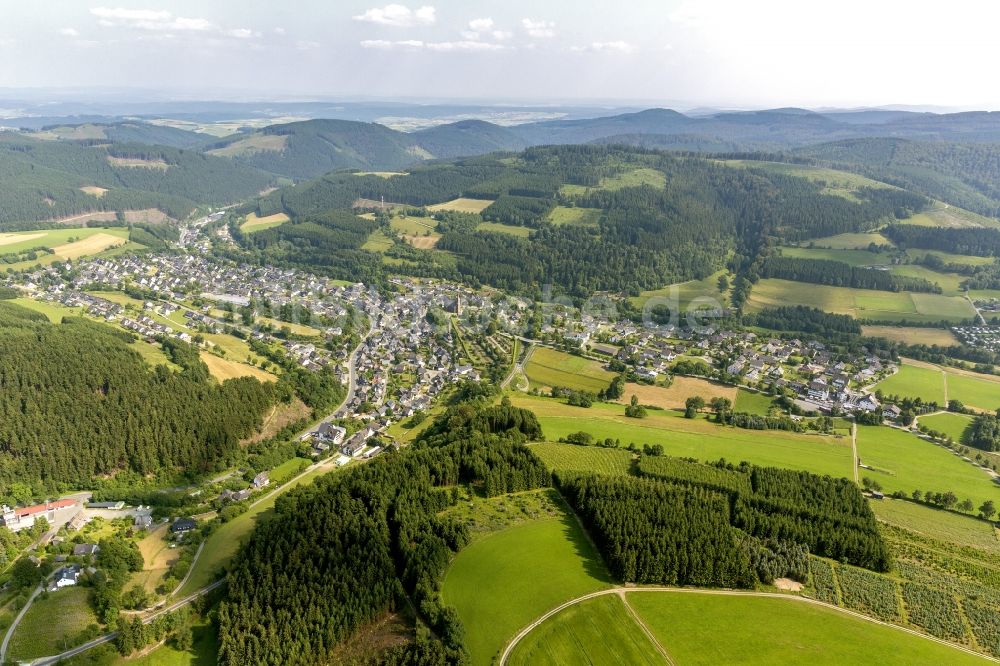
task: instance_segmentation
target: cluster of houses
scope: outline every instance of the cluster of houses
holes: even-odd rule
[[[222,504],[245,501],[256,491],[266,487],[270,484],[269,473],[265,471],[257,474],[252,481],[249,487],[236,491],[225,489],[219,496],[218,501]]]
[[[12,531],[16,532],[33,527],[37,519],[44,518],[51,524],[57,523],[57,513],[74,512],[80,510],[80,501],[75,499],[62,499],[36,505],[12,508],[6,505],[0,506],[0,524]]]
[[[954,327],[952,330],[961,342],[966,345],[995,352],[1000,350],[1000,327],[980,325],[978,326],[972,326]]]

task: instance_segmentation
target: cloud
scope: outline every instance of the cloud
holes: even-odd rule
[[[278,35],[284,35],[287,33],[286,32],[285,28],[281,27],[275,27],[274,29],[273,27],[273,32]]]
[[[593,42],[589,45],[585,46],[579,46],[571,47],[571,50],[577,52],[604,52],[631,53],[637,50],[635,46],[625,41],[617,40],[619,41]]]
[[[468,25],[469,29],[476,32],[486,32],[491,30],[494,26],[494,22],[492,18],[478,18],[470,21]]]
[[[107,21],[167,21],[172,17],[171,13],[166,11],[150,10],[137,10],[121,8],[115,8],[97,7],[89,9],[91,14]]]
[[[436,9],[431,6],[423,6],[415,10],[399,4],[390,4],[380,8],[372,8],[359,15],[352,17],[356,21],[367,22],[398,27],[411,27],[421,25],[430,25],[436,22]]]
[[[168,11],[162,10],[95,7],[90,9],[90,13],[98,19],[98,24],[104,27],[125,28],[155,33],[169,39],[176,33],[206,33],[221,37],[243,40],[261,36],[259,32],[246,28],[226,28],[218,26],[205,18],[177,16]]]
[[[66,27],[68,28],[63,28],[58,31],[60,35],[71,37],[79,37],[79,31],[71,27]]]
[[[303,51],[319,49],[321,45],[319,42],[306,40],[301,40],[296,42],[296,48]]]
[[[501,30],[494,30],[491,34],[495,40],[500,41],[504,41],[513,38],[513,33],[509,31]]]
[[[426,42],[419,40],[403,40],[393,41],[380,39],[378,40],[365,40],[360,42],[362,48],[380,50],[401,50],[439,52],[491,52],[503,50],[508,48],[502,45],[470,40],[434,42]]]
[[[528,18],[523,18],[522,24],[528,35],[534,38],[550,38],[555,36],[555,23],[551,21],[538,21]]]

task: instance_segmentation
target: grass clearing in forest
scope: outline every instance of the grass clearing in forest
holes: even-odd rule
[[[460,551],[445,574],[441,590],[442,602],[456,609],[465,627],[465,645],[470,654],[472,664],[487,665],[519,630],[544,613],[564,602],[587,593],[609,587],[611,580],[602,561],[575,518],[564,507],[559,517],[527,522],[504,529],[474,542]]]
[[[476,225],[476,231],[508,234],[514,236],[521,238],[528,238],[533,230],[528,227],[519,226],[493,222],[482,222]]]
[[[597,226],[599,222],[602,211],[596,208],[576,207],[557,206],[548,214],[548,220],[553,224],[557,226],[565,225],[584,226]]]
[[[494,201],[489,199],[477,199],[461,197],[453,200],[433,205],[427,206],[427,210],[434,212],[441,211],[450,211],[474,214],[478,214],[494,203]]]
[[[245,221],[240,226],[240,230],[245,234],[250,234],[279,226],[291,220],[285,213],[278,213],[262,217],[258,217],[256,213],[252,212],[246,216]]]
[[[259,368],[246,364],[222,358],[203,350],[200,354],[202,360],[207,366],[212,376],[221,382],[234,378],[245,377],[253,377],[263,382],[274,382],[278,380],[276,376]]]
[[[377,229],[371,233],[366,241],[361,247],[362,250],[378,253],[384,252],[393,246],[393,239],[388,238],[382,230]]]
[[[721,291],[719,287],[719,281],[722,276],[727,275],[728,271],[722,270],[711,275],[701,280],[694,280],[666,286],[659,289],[640,292],[640,296],[629,298],[634,307],[643,308],[652,299],[657,299],[648,306],[664,305],[673,310],[678,308],[681,314],[686,313],[693,306],[697,309],[714,308],[720,306],[727,307],[729,290]]]
[[[893,246],[893,242],[879,232],[870,232],[868,233],[847,233],[815,239],[805,242],[803,246],[811,246],[819,248],[823,248],[857,250],[865,250],[873,243],[877,245],[884,245]]]
[[[169,548],[168,533],[168,524],[154,525],[138,543],[139,550],[142,554],[144,562],[142,571],[133,573],[131,579],[126,588],[137,584],[150,593],[154,593],[157,587],[166,575],[170,567],[179,558],[179,550]]]

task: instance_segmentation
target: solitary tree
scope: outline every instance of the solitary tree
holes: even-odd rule
[[[994,504],[993,500],[986,500],[979,508],[979,512],[980,516],[986,520],[991,520],[997,511]]]

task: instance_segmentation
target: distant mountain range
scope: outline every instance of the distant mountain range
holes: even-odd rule
[[[706,153],[751,154],[758,159],[793,160],[821,164],[852,171],[918,191],[984,214],[995,215],[1000,199],[1000,113],[978,112],[939,114],[892,110],[833,111],[821,113],[794,107],[762,111],[717,113],[693,116],[662,108],[591,118],[576,118],[503,126],[479,120],[465,120],[412,132],[398,131],[375,123],[335,119],[318,119],[276,124],[219,138],[182,129],[138,121],[49,126],[27,136],[97,148],[118,144],[161,145],[223,159],[244,169],[225,176],[229,183],[242,172],[258,187],[264,172],[277,183],[312,179],[334,170],[401,171],[423,161],[480,155],[500,151],[518,151],[533,146],[563,144],[622,144],[645,148]],[[232,200],[231,184],[219,200]]]

